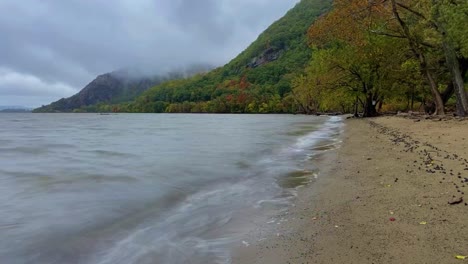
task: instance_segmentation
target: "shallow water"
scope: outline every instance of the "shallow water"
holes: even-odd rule
[[[253,216],[260,218],[285,208],[294,196],[295,188],[308,182],[316,169],[310,161],[314,156],[335,146],[342,126],[341,118],[282,115],[163,115],[126,114],[112,115],[82,114],[0,114],[0,263],[230,263],[230,247],[240,242],[240,237],[251,229]]]

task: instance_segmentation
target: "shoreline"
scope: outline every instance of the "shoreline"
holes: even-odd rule
[[[396,117],[381,117],[372,119],[345,121],[342,147],[337,150],[326,153],[318,163],[320,173],[318,179],[300,190],[293,206],[285,213],[278,216],[279,222],[275,225],[266,223],[248,237],[249,245],[240,246],[234,251],[232,263],[437,263],[457,263],[456,255],[468,256],[468,206],[464,206],[468,198],[468,183],[462,183],[468,176],[468,141],[464,137],[468,130],[468,123],[457,121],[412,120]],[[461,198],[465,198],[462,203],[452,205],[448,204]]]

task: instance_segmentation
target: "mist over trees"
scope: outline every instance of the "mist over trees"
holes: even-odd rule
[[[352,113],[369,118],[383,112],[416,110],[438,115],[454,110],[460,116],[468,116],[468,101],[466,91],[468,58],[468,1],[462,0],[302,0],[282,18],[265,30],[254,43],[225,66],[189,78],[175,79],[154,86],[132,100],[115,103],[102,103],[83,108],[78,111],[105,112],[192,113],[295,113],[314,114],[324,112]]]

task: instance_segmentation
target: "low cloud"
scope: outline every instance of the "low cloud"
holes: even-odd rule
[[[64,83],[56,82],[47,82],[40,79],[39,77],[27,74],[23,74],[16,72],[10,70],[5,68],[0,68],[0,90],[2,95],[11,96],[66,96],[73,93],[77,93],[77,90],[70,86]]]
[[[42,0],[1,0],[0,5],[0,59],[0,98],[15,96],[32,98],[37,97],[36,101],[27,99],[29,107],[49,103],[44,99],[67,97],[75,93],[93,79],[96,75],[127,67],[143,67],[150,72],[156,73],[191,64],[206,63],[219,66],[226,63],[249,45],[266,27],[279,18],[299,0],[114,0]],[[23,104],[20,100],[11,104]]]

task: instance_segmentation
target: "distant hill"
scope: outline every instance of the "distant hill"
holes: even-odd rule
[[[91,112],[110,111],[112,110],[110,105],[130,101],[138,96],[151,87],[170,80],[190,77],[197,73],[208,71],[214,67],[206,65],[194,65],[184,69],[170,72],[166,74],[156,75],[149,77],[148,74],[143,74],[136,70],[121,70],[108,73],[97,76],[94,80],[87,85],[78,93],[68,98],[64,98],[45,106],[35,109],[34,112]]]
[[[260,35],[256,41],[229,63],[206,74],[200,74],[190,78],[161,83],[144,92],[132,102],[114,105],[114,110],[125,112],[205,112],[228,113],[288,113],[297,112],[297,106],[291,93],[291,81],[294,77],[303,72],[311,57],[312,50],[308,45],[307,30],[318,17],[331,9],[332,0],[302,0],[283,17],[274,23]]]
[[[14,105],[0,105],[0,110],[7,109],[26,109],[26,107]]]
[[[32,110],[33,109],[21,106],[0,106],[0,113],[22,113],[31,112]]]

